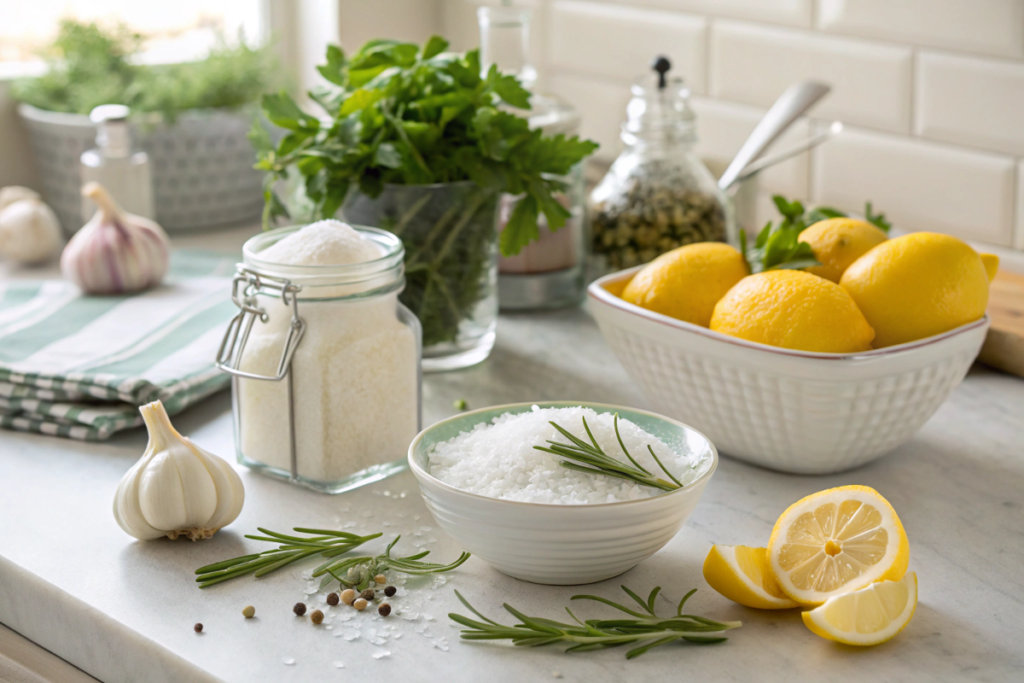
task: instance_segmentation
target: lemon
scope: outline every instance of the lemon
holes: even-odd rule
[[[746,262],[738,250],[724,243],[707,242],[683,246],[660,256],[638,272],[621,293],[624,300],[646,309],[707,328],[715,305],[729,289],[748,274]]]
[[[862,220],[847,218],[833,218],[814,223],[800,233],[798,240],[809,244],[816,258],[823,265],[806,268],[806,271],[824,278],[838,284],[844,271],[855,261],[870,250],[888,239],[886,233],[874,225]]]
[[[815,352],[836,353],[849,353],[869,350],[874,332],[847,292],[838,285],[815,275],[795,270],[765,271],[746,277],[733,287],[715,306],[710,325],[711,330],[772,346]]]
[[[918,232],[887,240],[870,251],[853,263],[842,276],[840,284],[852,297],[876,333],[874,345],[878,348],[909,342],[945,332],[978,319],[984,315],[988,299],[989,285],[988,269],[979,254],[964,242],[952,236],[926,232]],[[991,264],[993,274],[998,262]]]
[[[902,579],[909,562],[909,543],[902,525],[892,506],[874,489],[864,486],[845,486],[822,491],[804,498],[791,506],[779,517],[772,531],[767,550],[769,567],[784,594],[803,605],[820,605],[833,596],[862,588],[876,581]]]
[[[709,585],[720,594],[733,601],[746,606],[761,609],[786,609],[798,607],[800,605],[786,596],[779,587],[767,564],[766,548],[714,545],[710,551],[703,565],[703,575]]]
[[[905,628],[913,616],[917,605],[918,585],[916,574],[910,571],[902,580],[878,582],[859,590],[832,597],[818,608],[801,613],[804,623],[814,633],[824,638],[850,645],[869,646],[888,641]]]

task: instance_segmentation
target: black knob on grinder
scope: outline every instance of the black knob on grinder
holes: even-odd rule
[[[671,63],[668,58],[662,55],[658,55],[651,63],[651,68],[658,73],[658,88],[663,90],[666,86],[666,74],[671,68]]]

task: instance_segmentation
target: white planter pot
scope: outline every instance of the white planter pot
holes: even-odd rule
[[[257,220],[263,209],[262,174],[253,168],[256,156],[246,136],[252,121],[252,110],[197,110],[183,113],[173,124],[136,125],[133,132],[136,145],[148,153],[152,167],[156,219],[169,233],[196,230]],[[71,234],[82,226],[79,169],[79,158],[82,152],[95,146],[95,127],[85,115],[45,111],[22,103],[19,112],[28,130],[43,188],[44,198],[57,214],[66,233]]]

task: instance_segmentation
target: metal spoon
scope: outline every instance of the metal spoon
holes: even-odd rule
[[[746,167],[753,161],[806,111],[819,101],[832,88],[822,82],[806,81],[790,87],[779,97],[752,132],[719,180],[719,187],[724,191],[733,185]]]
[[[827,130],[804,140],[784,150],[761,158],[745,167],[733,182],[733,186],[739,184],[751,178],[766,169],[789,159],[796,155],[813,148],[829,140],[843,131],[844,125],[839,121],[834,121]]]

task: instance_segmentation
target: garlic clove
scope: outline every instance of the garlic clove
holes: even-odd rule
[[[124,212],[100,184],[91,181],[83,187],[82,194],[94,201],[99,207],[89,222],[71,238],[61,257],[61,268],[66,278],[76,283],[87,293],[106,294],[139,291],[159,284],[167,271],[169,263],[170,242],[160,225],[145,218]]]
[[[20,263],[32,265],[47,261],[59,251],[63,239],[59,222],[53,211],[37,195],[15,200],[0,208],[0,255]]]
[[[126,474],[119,485],[114,502],[114,513],[117,523],[130,535],[145,540],[167,536],[173,539],[183,535],[195,540],[211,537],[215,532],[236,519],[244,504],[244,488],[240,478],[227,462],[203,450],[175,430],[161,402],[157,401],[139,408],[151,436],[146,451],[140,459]]]

